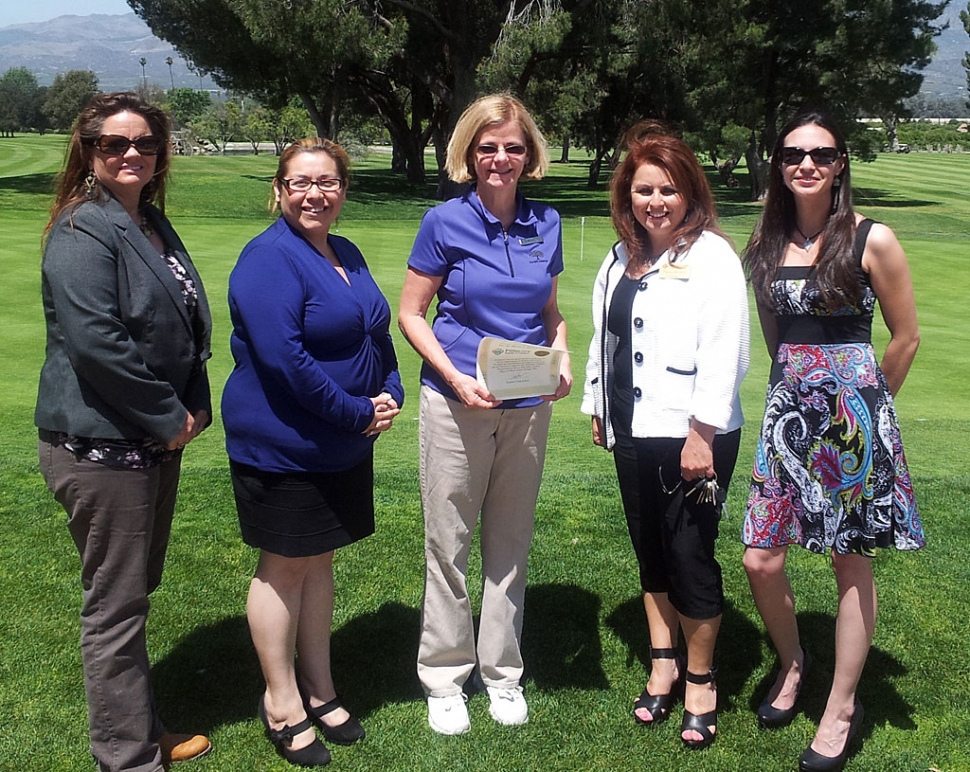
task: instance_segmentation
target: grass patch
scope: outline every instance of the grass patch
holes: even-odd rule
[[[538,509],[524,632],[531,723],[521,729],[500,728],[489,719],[484,695],[471,699],[472,733],[444,739],[429,731],[415,669],[423,564],[423,532],[416,473],[418,357],[396,337],[408,402],[397,426],[377,443],[377,534],[340,552],[335,562],[338,585],[333,654],[337,686],[370,733],[359,747],[333,749],[335,770],[570,770],[592,768],[714,771],[792,769],[822,711],[833,664],[835,585],[825,560],[796,550],[790,560],[804,636],[818,663],[806,689],[805,711],[788,730],[760,733],[753,714],[775,665],[741,567],[740,522],[769,363],[758,330],[752,330],[753,367],[741,393],[749,423],[719,545],[728,603],[717,655],[722,713],[717,744],[702,754],[681,749],[677,720],[649,732],[633,724],[630,701],[643,687],[648,646],[633,557],[622,516],[611,458],[589,442],[589,421],[579,412],[581,377],[591,330],[590,293],[596,269],[613,240],[605,190],[586,191],[586,165],[553,163],[548,180],[528,185],[529,194],[556,204],[563,214],[566,271],[560,281],[561,303],[569,328],[577,387],[556,409]],[[930,544],[920,553],[877,557],[881,620],[859,694],[866,707],[863,750],[850,762],[854,771],[970,770],[970,669],[964,655],[970,572],[965,556],[970,477],[964,465],[970,446],[965,253],[970,221],[964,193],[970,156],[910,154],[854,167],[859,209],[897,230],[912,264],[924,344],[897,405]],[[0,140],[0,243],[6,290],[0,303],[2,394],[0,398],[0,711],[0,769],[90,770],[78,648],[79,566],[60,511],[37,474],[32,414],[44,337],[39,291],[40,239],[65,138],[26,136]],[[273,754],[254,713],[262,682],[244,618],[245,598],[256,555],[239,539],[218,415],[216,424],[187,452],[178,513],[164,583],[154,597],[149,638],[159,702],[171,728],[209,732],[216,750],[191,768],[200,772],[292,769]],[[217,396],[231,368],[225,282],[242,246],[272,220],[265,209],[275,157],[177,158],[167,210],[205,278],[214,316],[213,386]],[[395,309],[411,244],[434,187],[413,185],[388,172],[389,157],[376,154],[358,163],[339,231],[359,244]],[[745,243],[760,209],[738,192],[717,189],[723,226],[739,247]],[[876,346],[885,343],[886,331],[876,324]]]

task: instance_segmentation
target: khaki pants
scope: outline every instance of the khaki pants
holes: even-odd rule
[[[466,575],[472,536],[480,514],[483,587],[477,659],[484,684],[509,688],[519,684],[523,669],[520,646],[528,554],[552,408],[550,402],[531,408],[471,410],[423,385],[420,403],[420,478],[425,527],[426,574],[417,672],[427,695],[438,697],[458,694],[476,666],[476,650],[471,606],[466,589]]]

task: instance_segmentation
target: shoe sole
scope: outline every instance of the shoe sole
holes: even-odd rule
[[[437,725],[429,718],[428,722],[431,729],[437,733],[446,736],[457,736],[470,732],[470,724],[457,730],[448,730]]]

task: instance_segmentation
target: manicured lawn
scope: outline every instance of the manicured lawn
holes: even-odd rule
[[[790,562],[804,638],[816,661],[802,713],[790,728],[773,733],[759,732],[753,712],[776,666],[741,569],[740,522],[768,367],[759,330],[752,330],[753,365],[741,392],[749,422],[719,544],[728,602],[717,654],[721,711],[718,742],[700,754],[682,749],[676,719],[650,732],[633,724],[629,705],[645,684],[646,634],[633,557],[621,515],[611,458],[589,442],[589,420],[578,411],[590,331],[590,290],[596,269],[613,240],[604,191],[585,191],[585,165],[554,165],[547,181],[529,186],[530,195],[557,203],[564,216],[566,270],[560,281],[560,302],[569,325],[576,381],[573,394],[556,406],[531,562],[524,637],[531,719],[523,729],[500,728],[489,719],[484,694],[471,699],[472,733],[444,739],[429,730],[415,669],[423,564],[422,519],[417,486],[417,357],[398,336],[398,352],[409,400],[397,425],[377,445],[378,534],[339,553],[333,658],[338,689],[369,730],[360,747],[334,748],[333,769],[366,770],[792,770],[822,711],[833,664],[835,586],[826,560],[794,550]],[[858,208],[896,229],[911,260],[924,341],[897,405],[930,545],[918,554],[879,554],[880,620],[859,696],[866,706],[863,747],[848,768],[872,772],[970,769],[970,669],[966,655],[969,574],[966,552],[970,482],[970,380],[967,245],[970,240],[970,207],[965,203],[970,156],[911,154],[854,166]],[[59,510],[37,474],[32,410],[44,342],[39,295],[40,238],[50,201],[50,187],[63,155],[63,137],[0,139],[0,249],[5,289],[0,305],[0,712],[0,770],[91,770],[78,646],[79,565]],[[219,421],[186,453],[182,492],[164,584],[154,596],[149,638],[159,704],[170,729],[207,732],[216,749],[190,768],[202,772],[290,769],[263,738],[254,707],[263,686],[244,620],[245,598],[256,555],[239,540]],[[167,211],[203,273],[214,314],[215,343],[210,372],[217,395],[231,367],[225,294],[228,274],[241,247],[272,220],[265,210],[274,157],[177,158]],[[410,247],[422,213],[433,203],[433,186],[409,186],[386,171],[388,157],[376,154],[358,164],[339,231],[359,244],[395,309]],[[717,189],[723,226],[741,247],[759,211],[740,194]],[[471,566],[470,586],[478,586],[478,567]]]

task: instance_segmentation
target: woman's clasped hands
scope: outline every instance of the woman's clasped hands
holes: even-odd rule
[[[391,428],[394,418],[400,413],[400,409],[397,403],[389,393],[383,392],[376,397],[371,398],[374,408],[374,415],[372,421],[364,431],[364,435],[369,437],[374,436]]]

